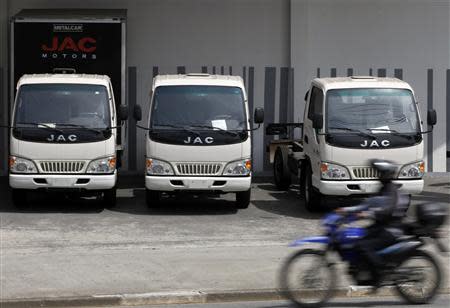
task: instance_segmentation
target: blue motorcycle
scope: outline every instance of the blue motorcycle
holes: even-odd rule
[[[383,261],[383,269],[379,269],[380,277],[375,281],[371,275],[371,269],[355,247],[360,239],[366,235],[366,229],[358,225],[358,214],[342,215],[335,212],[326,215],[322,222],[324,230],[324,235],[299,239],[290,244],[291,248],[313,243],[321,244],[321,249],[303,249],[290,256],[283,264],[280,275],[280,285],[283,295],[300,307],[319,307],[332,297],[337,282],[336,265],[332,260],[336,256],[347,265],[349,276],[355,280],[358,285],[372,286],[375,290],[380,287],[387,286],[394,286],[400,296],[410,303],[419,304],[430,302],[436,294],[441,282],[441,272],[439,264],[433,256],[424,250],[420,249],[428,239],[434,239],[441,251],[445,251],[444,247],[437,239],[436,229],[443,224],[447,216],[446,210],[448,206],[444,204],[424,204],[416,206],[416,219],[412,222],[405,223],[403,227],[404,235],[398,238],[394,244],[377,252]]]

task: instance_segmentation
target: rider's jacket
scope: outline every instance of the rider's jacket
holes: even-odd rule
[[[396,226],[401,223],[406,214],[409,202],[409,196],[400,194],[394,183],[386,183],[380,192],[380,195],[369,198],[359,205],[356,206],[343,208],[343,211],[349,213],[361,212],[365,211],[368,217],[374,220],[375,224],[380,227]]]

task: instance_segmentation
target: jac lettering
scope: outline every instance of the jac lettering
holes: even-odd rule
[[[51,45],[49,46],[45,44],[41,45],[42,50],[47,52],[62,51],[68,51],[90,53],[94,52],[96,49],[96,40],[91,37],[84,37],[75,42],[72,37],[65,37],[60,44],[59,42],[59,38],[55,36],[52,38]]]
[[[370,143],[366,140],[363,140],[365,141],[361,144],[359,145],[362,147],[368,147],[372,148],[373,147],[377,147],[379,148],[381,143],[381,146],[386,147],[390,146],[390,141],[388,140],[383,140],[379,143],[375,140],[374,140],[369,144]]]

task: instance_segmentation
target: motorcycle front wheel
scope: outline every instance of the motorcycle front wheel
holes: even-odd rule
[[[439,288],[441,281],[441,273],[440,268],[436,260],[427,252],[418,250],[407,256],[395,270],[396,280],[396,288],[400,296],[409,303],[414,304],[424,304],[430,302],[436,294]]]
[[[335,286],[336,280],[336,275],[334,266],[327,261],[324,251],[318,250],[307,249],[296,252],[285,260],[282,266],[279,279],[280,289],[283,295],[294,303],[299,307],[319,307],[325,303],[331,296]]]

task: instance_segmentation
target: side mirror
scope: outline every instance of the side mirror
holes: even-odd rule
[[[433,109],[429,109],[427,115],[427,124],[431,126],[434,126],[437,122],[437,115],[435,110]]]
[[[254,123],[259,124],[260,124],[264,122],[264,109],[262,108],[256,108],[254,112]]]
[[[317,113],[313,115],[312,124],[314,129],[322,129],[323,127],[323,117],[322,113]]]
[[[133,113],[133,117],[137,122],[140,121],[141,121],[142,117],[142,111],[141,106],[137,105],[135,105],[134,108]]]
[[[128,106],[126,105],[120,105],[118,109],[118,119],[122,121],[124,121],[128,119],[128,114],[129,114],[128,110]]]

